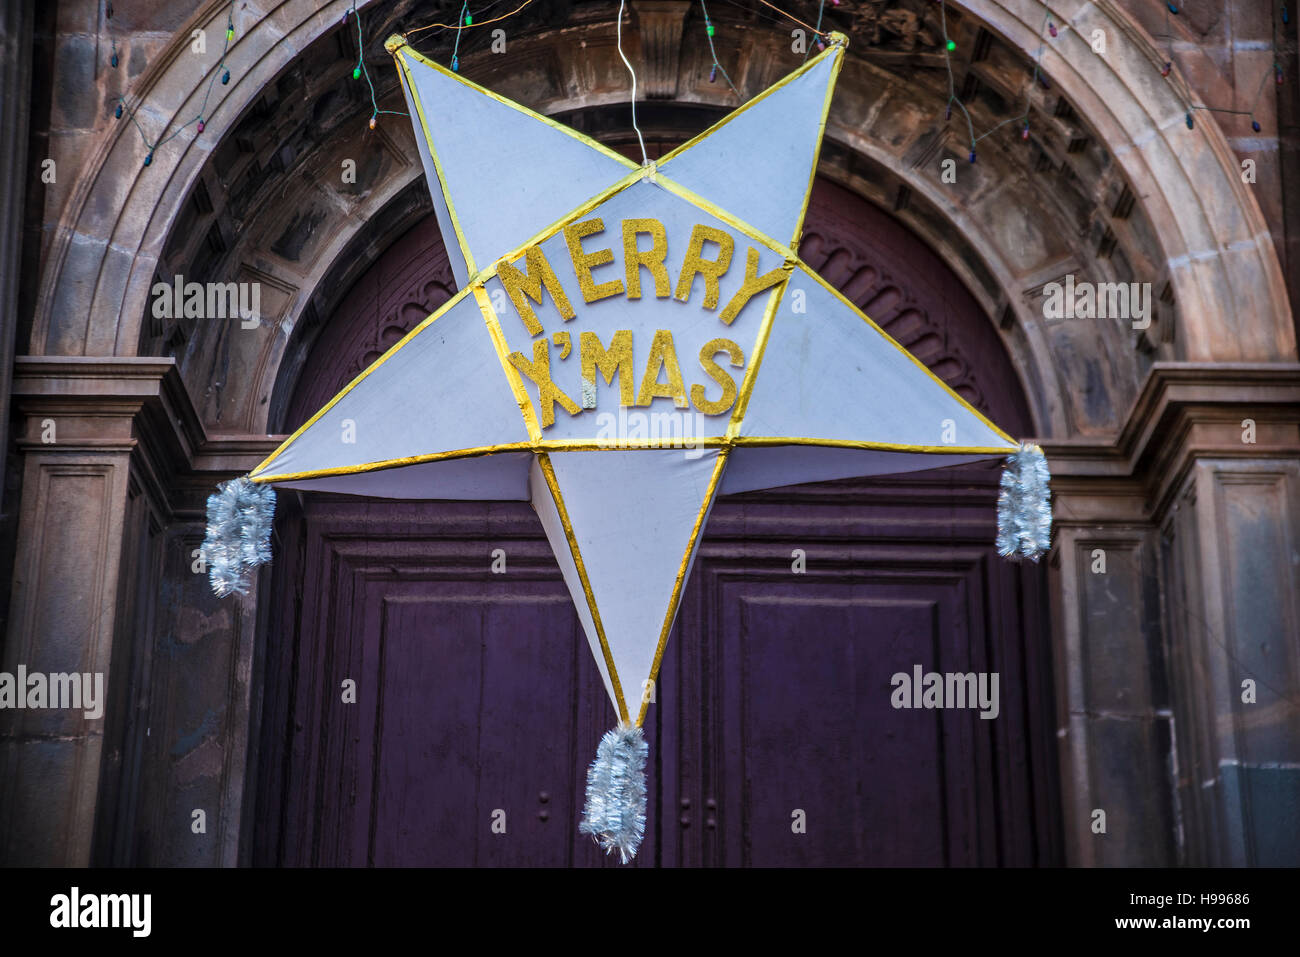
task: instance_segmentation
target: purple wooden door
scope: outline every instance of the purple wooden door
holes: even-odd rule
[[[722,499],[714,508],[669,646],[646,728],[651,747],[649,829],[636,865],[1029,864],[1059,862],[1045,595],[1041,570],[1002,563],[991,548],[997,470],[970,468],[775,490]],[[609,861],[577,830],[587,763],[600,736],[615,720],[542,529],[527,504],[409,503],[282,494],[266,654],[255,846],[257,863],[367,865],[609,865]],[[817,184],[802,254],[959,391],[1014,432],[1030,428],[1023,398],[1004,350],[967,292],[930,251],[888,217],[835,186]],[[295,427],[450,293],[450,278],[432,217],[399,240],[362,279],[314,346],[285,425]],[[985,721],[976,710],[894,709],[889,679],[916,666],[939,672],[999,672],[999,716]],[[491,571],[496,548],[507,556],[504,575]],[[355,681],[355,703],[342,700],[348,679]]]

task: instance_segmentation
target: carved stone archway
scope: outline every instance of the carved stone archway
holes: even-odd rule
[[[1082,374],[1115,378],[1101,407],[1071,406],[1068,396],[1091,391],[1054,357],[1082,347],[1072,334],[1046,328],[1038,308],[1041,283],[1073,268],[1105,280],[1128,271],[1167,290],[1179,314],[1176,337],[1166,314],[1158,341],[1137,343],[1156,358],[1233,361],[1294,358],[1296,338],[1281,271],[1257,204],[1240,180],[1235,160],[1210,113],[1185,136],[1185,91],[1159,77],[1162,57],[1142,30],[1110,0],[1073,4],[1078,21],[1041,55],[1054,92],[1036,96],[1034,122],[1047,126],[1034,154],[1054,164],[1081,141],[1123,177],[1081,164],[1065,172],[1094,179],[1069,193],[1102,205],[1119,195],[1126,212],[1103,224],[1131,260],[1128,267],[1086,250],[1092,226],[1071,221],[1058,185],[1025,178],[1029,162],[1001,144],[950,188],[937,177],[939,157],[965,158],[960,133],[939,123],[905,153],[895,150],[899,121],[942,115],[942,91],[912,81],[905,67],[897,77],[852,46],[828,132],[827,165],[847,184],[875,199],[900,205],[900,215],[932,243],[1001,324],[1027,384],[1042,434],[1114,432],[1150,359],[1134,358],[1133,336],[1105,327],[1106,360]],[[204,136],[189,128],[143,168],[144,146],[123,124],[106,128],[54,236],[34,324],[32,354],[123,355],[168,347],[146,328],[150,289],[160,268],[193,265],[199,239],[218,248],[218,260],[268,285],[277,336],[313,318],[313,295],[328,269],[343,262],[362,226],[418,175],[418,165],[405,162],[407,132],[394,122],[369,135],[360,121],[344,129],[336,120],[370,111],[355,93],[338,98],[347,63],[335,55],[332,73],[310,78],[294,66],[337,30],[349,0],[334,0],[318,10],[308,3],[285,3],[266,15],[248,5],[238,9],[231,85],[219,87]],[[625,103],[625,72],[609,45],[611,24],[598,13],[566,31],[561,44],[522,36],[509,66],[481,52],[462,57],[466,73],[549,114]],[[972,0],[955,6],[952,29],[966,47],[989,49],[983,34],[998,37],[997,51],[970,69],[980,82],[1004,95],[1038,47],[1045,7],[1034,0]],[[193,64],[180,56],[192,27],[215,25],[226,5],[210,0],[174,38],[171,52],[143,76],[131,96],[160,124],[193,114],[204,85],[194,83]],[[737,102],[721,83],[705,83],[699,64],[703,44],[679,27],[628,37],[644,45],[651,72],[674,67],[681,76],[650,78],[651,91],[672,90],[676,102],[721,110]],[[299,83],[311,83],[330,107],[289,121],[331,127],[329,142],[267,149],[258,143],[257,120]],[[738,24],[737,53],[724,53],[744,94],[756,93],[791,66],[788,34],[759,25]],[[267,404],[282,351],[272,345],[234,356],[252,403],[238,411],[207,409],[203,422],[220,432],[265,429]],[[262,226],[233,235],[210,227],[211,176],[229,188],[268,197],[282,179],[278,203],[256,214]],[[327,189],[339,158],[367,156],[372,184],[349,191]],[[269,235],[286,238],[281,250],[308,256],[316,268],[302,272],[269,258],[260,269],[255,244]],[[376,30],[402,23],[408,4],[386,0],[361,5]],[[1017,246],[1049,246],[1051,236],[1079,232],[1084,238],[1028,261]],[[186,378],[200,408],[212,382],[210,365]],[[1097,28],[1109,37],[1109,54],[1096,56],[1083,38]],[[189,347],[207,355],[224,350],[205,340]],[[372,51],[383,91],[382,50]],[[1027,207],[1026,188],[1044,196]],[[315,219],[292,218],[308,205]],[[189,244],[177,258],[177,236]]]

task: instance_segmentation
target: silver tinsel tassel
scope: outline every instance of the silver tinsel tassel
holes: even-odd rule
[[[245,594],[249,583],[248,569],[269,562],[271,558],[270,540],[275,500],[274,490],[269,485],[253,483],[244,476],[218,485],[218,491],[207,498],[207,535],[199,553],[207,566],[211,587],[216,595],[224,597],[232,593]]]
[[[645,766],[648,750],[641,728],[621,725],[603,735],[588,773],[584,818],[579,827],[582,833],[591,834],[607,854],[617,849],[624,864],[634,857],[644,835],[646,820],[646,801]]]
[[[998,523],[997,546],[1000,555],[1015,560],[1026,558],[1035,561],[1050,548],[1051,513],[1049,484],[1050,476],[1044,454],[1038,446],[1023,442],[1020,450],[1009,455],[1002,475],[998,506]]]

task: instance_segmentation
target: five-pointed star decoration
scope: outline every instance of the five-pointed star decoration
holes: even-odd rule
[[[796,253],[845,38],[837,34],[827,50],[712,127],[656,162],[639,165],[580,134],[474,84],[423,57],[395,35],[385,46],[395,57],[458,292],[359,376],[251,473],[212,497],[207,555],[217,592],[242,591],[247,567],[268,560],[270,485],[381,497],[531,501],[554,551],[620,723],[604,737],[590,771],[583,829],[629,860],[644,834],[646,748],[640,728],[701,532],[717,495],[800,483],[926,469],[1008,455],[999,510],[999,546],[1003,554],[1036,558],[1048,547],[1047,471],[1040,449],[1019,445],[943,383],[803,262]]]

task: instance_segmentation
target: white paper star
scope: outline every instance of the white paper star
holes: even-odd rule
[[[396,37],[388,42],[401,75],[435,207],[460,292],[357,378],[252,473],[254,482],[388,498],[531,500],[555,551],[620,723],[640,725],[702,529],[716,494],[970,462],[1014,452],[1018,444],[972,408],[798,258],[796,251],[844,42],[839,36],[827,50],[701,135],[646,167],[426,60]]]

